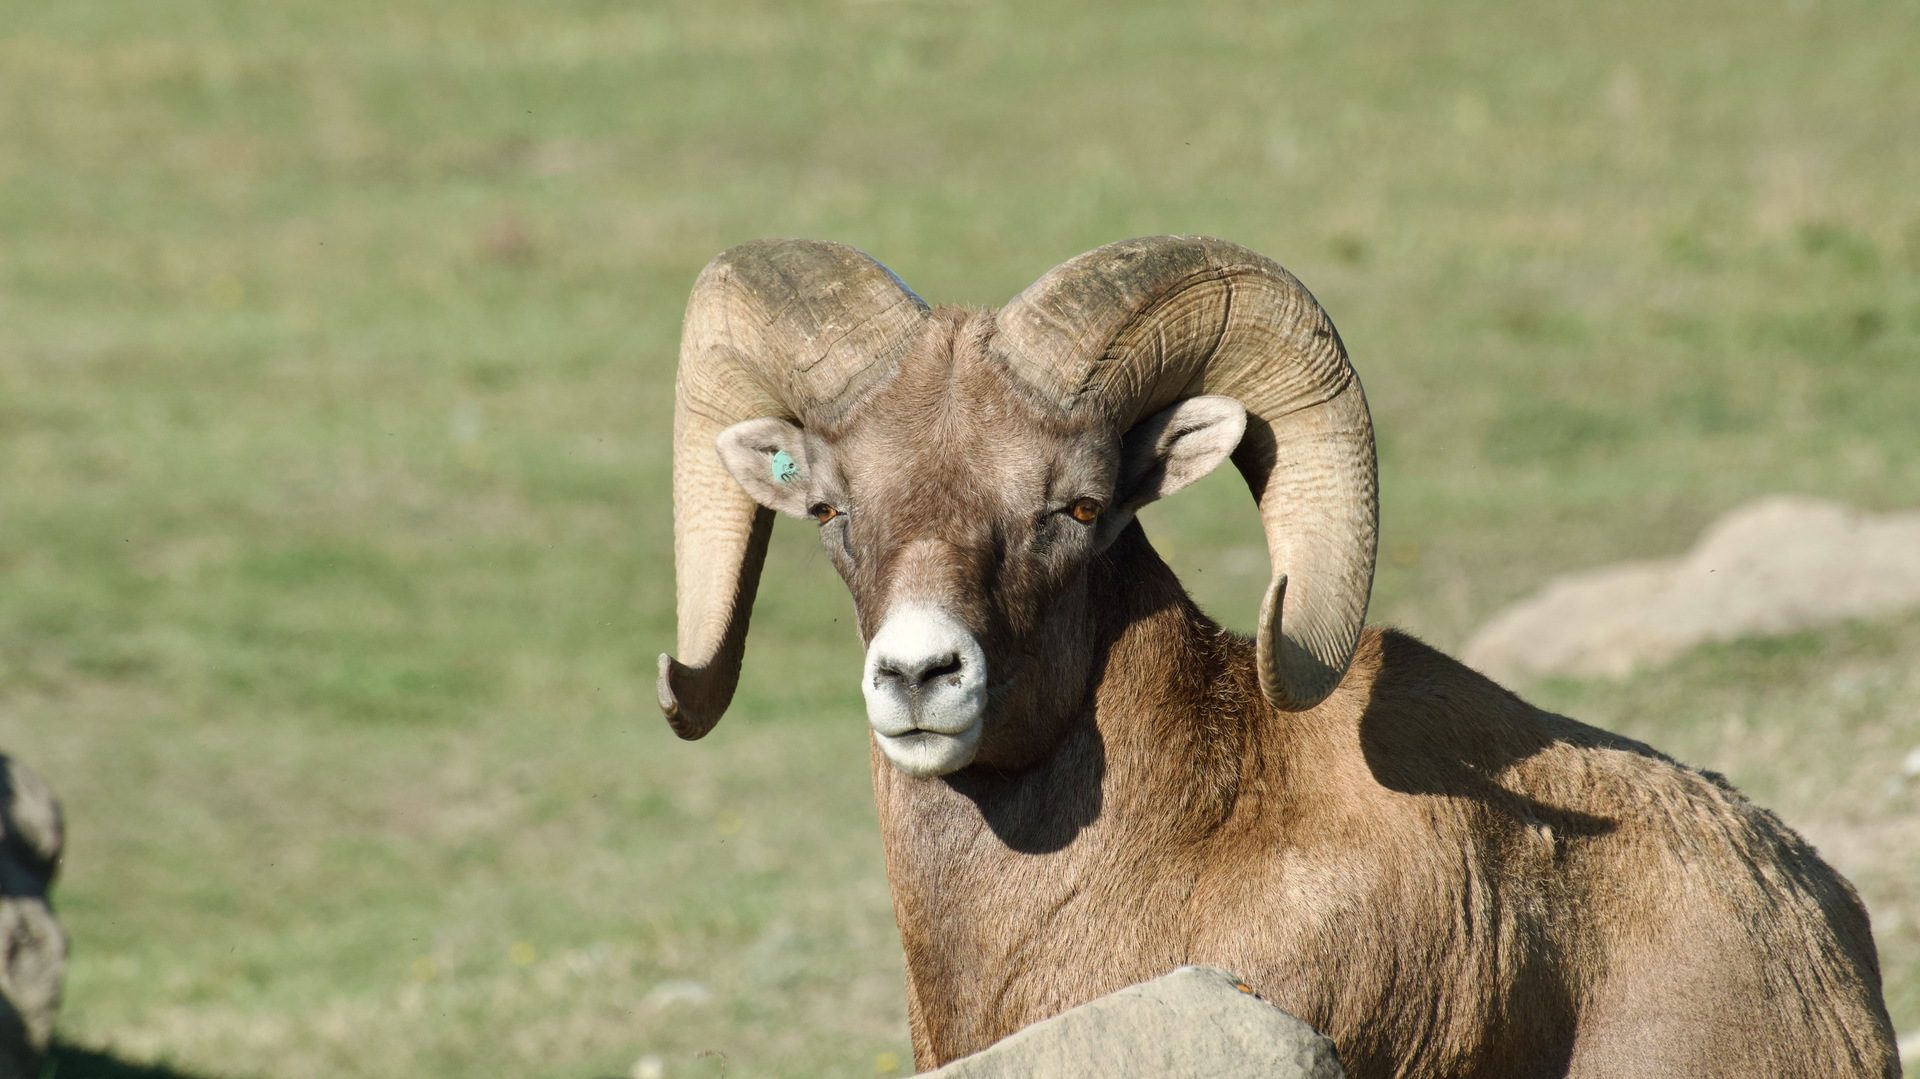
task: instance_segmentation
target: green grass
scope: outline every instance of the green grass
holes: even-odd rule
[[[673,1074],[842,1074],[905,1069],[900,972],[870,803],[848,601],[800,528],[777,538],[740,699],[711,740],[677,744],[651,705],[651,657],[672,638],[666,423],[677,322],[693,273],[725,245],[766,234],[837,237],[878,253],[931,298],[994,304],[1061,259],[1111,239],[1155,231],[1214,232],[1279,257],[1329,306],[1366,379],[1381,437],[1385,521],[1375,614],[1451,648],[1495,608],[1567,568],[1678,551],[1716,514],[1764,491],[1809,491],[1879,508],[1920,504],[1913,417],[1920,412],[1920,141],[1919,8],[1871,2],[1612,6],[1182,5],[888,2],[663,4],[60,2],[9,12],[0,40],[0,741],[45,773],[67,801],[72,837],[60,908],[75,941],[60,1076],[152,1063],[197,1076],[620,1074],[651,1053]],[[1544,686],[1540,698],[1728,773],[1828,849],[1873,904],[1898,1023],[1920,1028],[1920,915],[1914,794],[1891,770],[1920,736],[1912,621],[1709,651],[1629,683]],[[1213,477],[1148,520],[1200,599],[1231,624],[1249,625],[1263,577],[1257,528],[1235,477]]]

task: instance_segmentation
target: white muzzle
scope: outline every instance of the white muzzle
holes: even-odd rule
[[[938,776],[963,768],[973,760],[981,734],[986,700],[985,655],[976,639],[958,621],[939,607],[914,603],[894,608],[868,645],[862,687],[870,723],[882,751],[899,770],[914,776]]]

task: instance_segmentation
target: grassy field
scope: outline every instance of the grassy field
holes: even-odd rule
[[[75,945],[56,1076],[535,1076],[892,1074],[909,1070],[899,962],[870,800],[850,604],[803,528],[777,537],[742,690],[725,725],[698,746],[675,742],[652,703],[652,657],[673,638],[666,436],[677,321],[693,274],[720,248],[764,234],[840,238],[879,254],[932,299],[995,304],[1068,255],[1134,233],[1213,232],[1275,255],[1332,311],[1368,385],[1381,438],[1385,521],[1374,614],[1452,649],[1491,611],[1565,569],[1680,551],[1712,516],[1764,491],[1805,491],[1877,508],[1920,505],[1919,5],[1874,2],[1546,4],[1105,4],[902,1],[787,3],[65,1],[14,7],[0,23],[0,746],[42,770],[67,802],[71,848],[57,898]],[[1920,620],[1910,618],[1708,650],[1626,683],[1549,683],[1535,697],[1723,772],[1806,831],[1862,888],[1874,912],[1897,1025],[1920,1029],[1920,792],[1898,763],[1920,740]],[[1158,509],[1148,527],[1210,609],[1246,627],[1263,580],[1257,525],[1235,478],[1220,476]]]

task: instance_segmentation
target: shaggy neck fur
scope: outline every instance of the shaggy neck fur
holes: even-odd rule
[[[915,1040],[940,1060],[979,1048],[1024,1022],[1057,1011],[1069,984],[1083,997],[1085,972],[1047,969],[1063,933],[1077,937],[1088,913],[1103,911],[1111,936],[1099,945],[1103,965],[1101,993],[1180,965],[1186,952],[1178,927],[1161,923],[1155,912],[1182,905],[1194,886],[1193,859],[1213,837],[1229,829],[1241,797],[1269,795],[1250,726],[1268,718],[1247,644],[1206,619],[1134,525],[1091,568],[1090,621],[1096,661],[1083,706],[1053,750],[1031,768],[1007,774],[979,766],[936,781],[901,776],[876,754],[874,774],[889,873],[907,956]],[[977,985],[979,998],[922,1008],[921,986]],[[1185,801],[1168,805],[1163,793],[1176,791]]]

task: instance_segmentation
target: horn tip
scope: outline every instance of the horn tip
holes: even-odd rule
[[[718,715],[703,715],[698,708],[691,709],[682,705],[685,695],[676,683],[693,682],[688,688],[697,689],[697,681],[702,671],[680,663],[667,653],[662,653],[658,656],[656,690],[658,704],[669,725],[676,735],[684,740],[697,740],[709,733],[717,721]]]
[[[1276,574],[1263,598],[1256,649],[1258,674],[1262,695],[1276,709],[1289,712],[1305,711],[1318,705],[1330,695],[1345,677],[1347,663],[1332,664],[1283,632],[1281,622],[1288,579],[1286,574]]]

